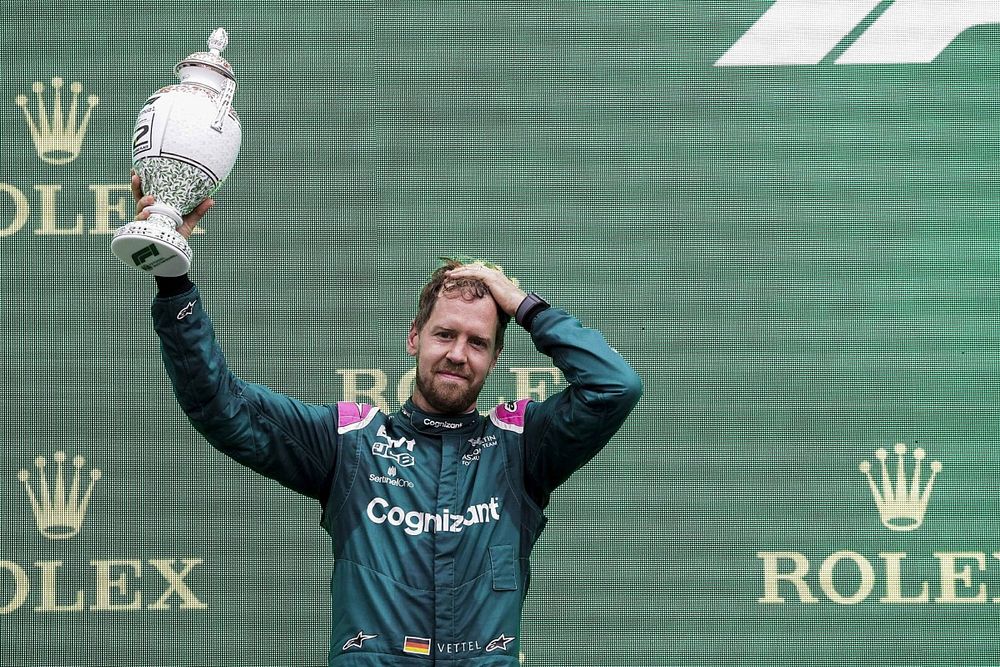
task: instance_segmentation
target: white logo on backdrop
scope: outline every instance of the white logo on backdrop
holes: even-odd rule
[[[78,534],[82,525],[95,484],[102,476],[101,469],[92,468],[89,473],[89,483],[81,495],[81,478],[85,460],[81,455],[73,458],[73,476],[68,489],[63,463],[66,459],[66,453],[57,450],[52,457],[57,464],[51,486],[46,472],[47,460],[42,456],[37,457],[34,463],[38,472],[37,493],[30,483],[31,475],[27,469],[20,470],[18,476],[24,487],[32,506],[37,526],[43,536],[55,540],[68,539]]]
[[[1000,23],[1000,2],[989,0],[897,0],[886,6],[860,34],[849,40],[858,28],[883,4],[881,0],[778,0],[764,14],[714,65],[719,66],[769,66],[817,64],[846,41],[846,48],[835,60],[835,64],[913,64],[933,62],[955,39],[971,28],[982,25]]]
[[[69,84],[72,97],[64,101],[62,95],[63,81],[62,77],[52,77],[51,82],[53,90],[51,112],[46,106],[44,96],[45,86],[40,80],[33,83],[32,90],[35,94],[37,103],[37,114],[34,118],[29,111],[28,97],[22,93],[15,98],[15,103],[21,108],[32,137],[38,157],[46,163],[57,165],[69,164],[78,157],[93,109],[99,102],[99,96],[89,94],[86,99],[87,105],[80,118],[79,99],[83,89],[80,81]],[[68,104],[68,109],[64,113],[63,104]]]
[[[921,487],[921,466],[927,452],[919,447],[913,450],[912,457],[915,462],[911,480],[908,482],[904,458],[908,447],[903,443],[898,443],[894,449],[897,456],[895,483],[893,483],[886,461],[888,454],[884,448],[876,449],[876,458],[880,461],[881,473],[881,488],[876,482],[871,473],[871,464],[867,460],[860,463],[859,468],[866,476],[872,494],[878,508],[883,525],[891,530],[903,532],[915,530],[922,524],[936,476],[942,469],[941,461],[933,461],[930,465],[931,473],[925,487]]]
[[[0,594],[0,615],[13,614],[26,605],[33,589],[37,591],[38,599],[32,610],[42,613],[76,613],[86,610],[99,612],[153,610],[201,610],[209,606],[200,600],[186,580],[196,567],[204,563],[200,557],[126,558],[89,557],[78,563],[47,559],[37,553],[30,565],[0,558],[0,575],[13,583]],[[34,476],[28,469],[21,469],[18,474],[32,508],[38,529],[44,537],[53,540],[69,539],[80,532],[96,483],[102,479],[102,471],[94,467],[84,474],[85,460],[81,455],[73,457],[70,472],[65,452],[57,451],[51,457],[55,464],[54,471],[45,456],[39,456],[33,461],[37,472]],[[68,579],[59,573],[65,570],[87,571],[90,590],[67,583]],[[158,573],[160,589],[152,588],[157,582],[149,572]]]

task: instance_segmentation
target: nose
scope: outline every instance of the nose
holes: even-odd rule
[[[452,343],[447,352],[446,357],[449,362],[456,365],[461,365],[465,363],[467,359],[467,346],[464,340],[458,339]]]

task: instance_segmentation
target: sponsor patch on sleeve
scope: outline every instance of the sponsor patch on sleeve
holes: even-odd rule
[[[499,428],[519,433],[523,433],[525,420],[526,408],[531,399],[522,399],[517,401],[513,401],[498,405],[491,411],[490,416],[492,422]]]
[[[367,404],[347,402],[338,402],[338,434],[343,434],[355,430],[363,428],[368,425],[379,411],[377,407]]]

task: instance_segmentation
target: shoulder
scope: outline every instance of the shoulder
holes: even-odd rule
[[[382,414],[378,407],[368,404],[348,402],[341,402],[336,403],[337,415],[337,430],[338,434],[343,434],[348,432],[365,428],[378,418]]]
[[[501,429],[523,434],[528,407],[532,399],[522,399],[517,401],[510,401],[496,406],[490,411],[489,416],[492,423],[497,427]]]

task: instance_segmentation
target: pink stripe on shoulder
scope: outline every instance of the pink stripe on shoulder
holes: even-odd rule
[[[499,428],[519,433],[523,432],[527,405],[531,399],[522,399],[515,402],[510,402],[498,405],[492,410],[490,414],[492,422]]]
[[[348,402],[338,402],[337,406],[338,416],[338,433],[341,434],[351,431],[363,428],[368,425],[379,411],[377,407],[367,404]]]

